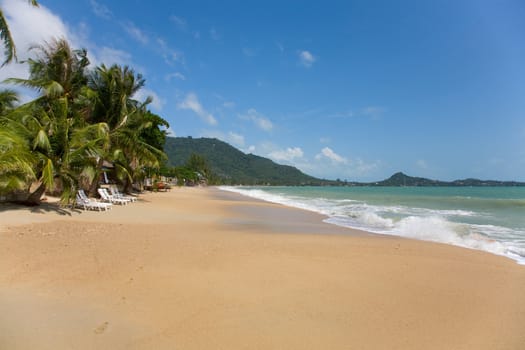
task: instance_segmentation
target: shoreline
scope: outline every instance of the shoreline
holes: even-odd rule
[[[510,259],[484,252],[442,244],[356,231],[322,222],[322,215],[266,202],[212,188],[175,188],[171,192],[142,194],[138,203],[115,207],[109,212],[72,212],[68,215],[51,209],[52,205],[34,211],[30,208],[0,209],[0,307],[6,311],[0,318],[0,347],[12,349],[110,348],[115,349],[204,349],[273,348],[294,349],[357,348],[376,349],[519,349],[525,342],[522,326],[525,322],[525,269]]]
[[[234,186],[220,186],[220,190],[234,193],[251,198],[285,206],[296,209],[303,210],[322,215],[323,221],[328,224],[354,231],[366,232],[366,234],[380,236],[389,236],[443,244],[485,252],[510,259],[519,265],[525,266],[525,256],[523,252],[524,246],[519,240],[515,241],[494,234],[495,230],[513,231],[508,226],[499,227],[500,224],[487,222],[477,225],[473,222],[451,219],[447,217],[453,210],[446,213],[433,213],[425,215],[411,214],[404,213],[399,216],[403,219],[394,221],[381,213],[377,215],[372,211],[372,221],[379,221],[378,226],[368,222],[366,216],[361,223],[359,219],[361,209],[357,209],[355,214],[348,214],[337,207],[326,209],[326,206],[330,206],[329,199],[319,207],[315,204],[311,205],[308,202],[308,196],[295,198],[290,197],[286,194],[279,194],[272,191],[266,191],[262,186],[253,193],[249,190],[240,190]],[[459,209],[457,211],[466,216],[483,214],[469,211],[470,209]],[[432,235],[423,234],[428,230],[432,230]],[[347,212],[353,212],[353,208],[349,208]],[[412,223],[406,219],[415,219]],[[430,211],[441,209],[424,209]],[[439,227],[435,232],[433,226]],[[471,233],[465,235],[465,230]],[[321,202],[326,198],[320,197]],[[327,210],[330,214],[324,214]],[[484,215],[495,215],[485,213]],[[330,194],[326,194],[329,198]]]

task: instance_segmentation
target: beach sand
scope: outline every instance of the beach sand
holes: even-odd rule
[[[320,215],[253,200],[212,188],[179,188],[170,192],[143,194],[137,203],[104,212],[91,212],[59,210],[52,204],[30,209],[0,204],[0,349],[404,349],[430,349],[525,350],[525,268],[506,258],[456,247],[393,237],[378,236],[324,224]]]

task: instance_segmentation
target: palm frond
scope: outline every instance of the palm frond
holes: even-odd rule
[[[41,150],[48,151],[52,148],[51,147],[50,141],[47,133],[44,129],[40,129],[37,133],[33,141],[32,147],[34,151],[35,150],[39,149]]]
[[[2,67],[11,62],[12,60],[17,58],[16,54],[16,50],[13,38],[12,37],[6,20],[4,16],[3,12],[0,8],[0,40],[2,40],[4,44],[4,53],[5,59],[3,63],[2,62]]]
[[[48,157],[45,161],[42,171],[42,175],[40,180],[45,183],[46,187],[52,190],[54,189],[55,185],[54,180],[55,168],[51,159]]]

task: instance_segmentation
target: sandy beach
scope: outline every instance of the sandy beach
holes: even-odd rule
[[[506,258],[482,252],[439,244],[369,234],[324,224],[320,215],[253,200],[212,188],[177,188],[170,192],[142,194],[138,202],[127,206],[116,206],[109,212],[59,211],[52,203],[30,209],[0,203],[0,349],[415,349],[525,350],[525,268]]]

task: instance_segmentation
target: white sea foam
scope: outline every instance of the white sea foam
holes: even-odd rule
[[[260,189],[239,187],[220,187],[220,189],[275,203],[316,212],[328,216],[325,222],[336,225],[364,230],[375,233],[400,236],[415,239],[444,243],[468,248],[481,250],[511,258],[521,264],[525,264],[525,232],[495,225],[473,224],[461,222],[461,218],[477,218],[481,214],[467,210],[446,210],[425,208],[409,207],[398,205],[373,205],[360,201],[348,199],[313,198],[282,193],[271,193]]]

